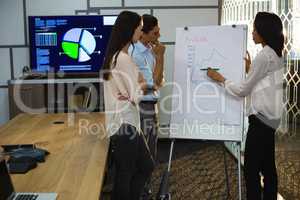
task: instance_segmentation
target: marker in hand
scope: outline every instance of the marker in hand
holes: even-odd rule
[[[214,71],[219,71],[221,69],[219,68],[203,68],[199,70],[206,71],[209,69],[216,70]]]

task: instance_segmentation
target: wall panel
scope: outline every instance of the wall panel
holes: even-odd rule
[[[176,27],[193,26],[216,25],[218,24],[218,9],[166,9],[168,10],[162,9],[156,9],[158,10],[154,10],[154,14],[159,20],[161,31],[161,41],[170,42],[174,42],[175,40],[175,31]]]
[[[25,48],[14,48],[13,51],[13,61],[14,67],[13,65],[14,73],[14,78],[18,78],[22,76],[22,70],[24,66],[30,66],[29,55],[29,48],[23,47]]]
[[[0,100],[1,104],[0,109],[0,125],[2,125],[8,121],[9,119],[9,110],[8,93],[8,89],[4,88],[0,88]]]
[[[93,7],[121,7],[122,5],[122,0],[90,0],[90,6]]]
[[[143,0],[145,1],[137,0],[125,0],[125,6],[165,6],[217,6],[218,4],[218,0],[184,0],[186,1],[180,0]]]
[[[0,48],[0,85],[7,85],[7,79],[8,81],[11,77],[10,62],[10,58],[9,49],[5,48]],[[0,103],[0,107],[2,106]]]
[[[21,45],[25,44],[24,28],[23,5],[23,1],[19,0],[1,0],[0,5],[0,22],[1,26],[0,31],[0,45]]]

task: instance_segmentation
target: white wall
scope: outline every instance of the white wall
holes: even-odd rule
[[[8,90],[6,86],[7,84],[7,80],[10,76],[10,56],[9,49],[5,48],[0,48],[0,125],[1,125],[6,122],[7,122],[9,116],[8,115],[9,110],[8,109],[9,106],[8,101]]]
[[[9,116],[7,114],[9,111],[8,100],[7,95],[8,97],[8,90],[6,89],[0,88],[0,101],[2,105],[8,105],[6,106],[0,106],[0,125],[1,125],[8,121],[9,120]]]
[[[165,61],[165,77],[166,81],[172,81],[174,53],[175,35],[175,28],[181,26],[218,25],[219,11],[219,0],[133,0],[22,0],[0,0],[0,23],[1,27],[6,27],[0,29],[0,87],[0,98],[1,102],[0,107],[0,124],[5,123],[8,119],[8,98],[6,81],[10,79],[20,77],[22,73],[22,69],[25,65],[29,66],[29,55],[27,17],[33,15],[54,15],[97,14],[117,14],[126,9],[142,14],[146,13],[155,15],[159,20],[161,28],[161,41],[167,43],[167,47]],[[160,122],[164,124],[168,123],[170,117],[167,113],[160,112]],[[162,98],[171,93],[171,87],[166,87],[161,90]],[[163,104],[166,109],[171,110],[171,102],[169,98]]]
[[[172,82],[173,78],[174,55],[175,51],[175,46],[173,45],[168,45],[166,46],[165,59],[166,57],[165,62],[164,75],[165,75],[164,79],[166,84],[165,85],[160,91],[161,92],[161,96],[159,104],[159,120],[160,124],[164,124],[165,125],[169,124],[170,119],[170,115],[168,114],[171,110],[171,98],[167,97],[172,93],[172,89],[171,85],[168,85],[169,82]]]
[[[22,75],[22,70],[24,66],[30,66],[29,55],[29,48],[27,47],[22,47],[18,48],[13,48],[12,54],[13,60],[13,65],[14,77],[21,77]]]
[[[125,5],[128,6],[151,6],[155,7],[162,6],[211,6],[218,5],[218,1],[216,0],[175,0],[134,0],[125,0]]]
[[[0,3],[0,23],[1,27],[0,32],[0,45],[21,45],[25,44],[24,37],[24,26],[23,5],[23,1],[19,0],[1,0]]]
[[[90,0],[90,6],[93,7],[121,7],[122,5],[122,0]]]
[[[87,9],[87,0],[27,0],[26,3],[26,12],[28,16],[37,15],[73,15],[75,10]]]
[[[101,10],[100,13],[102,15],[117,15],[125,9],[108,9],[110,10],[106,9],[108,10]],[[151,10],[150,12],[150,9],[126,9],[133,12],[135,12],[141,15],[146,14],[150,14]]]
[[[154,10],[154,15],[158,17],[161,28],[161,41],[166,42],[175,42],[175,31],[176,27],[195,26],[210,25],[219,23],[218,22],[218,10],[216,9],[166,9],[168,10],[162,9],[158,9],[160,10]]]
[[[11,75],[10,76],[11,71],[10,64],[10,54],[9,49],[5,48],[1,49],[0,50],[0,71],[0,85],[5,85],[7,84],[7,80]]]

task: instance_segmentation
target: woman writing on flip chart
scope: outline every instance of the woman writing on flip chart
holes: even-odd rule
[[[277,175],[275,161],[275,142],[274,140],[275,132],[279,124],[283,106],[283,87],[282,83],[283,77],[283,63],[282,52],[284,44],[284,37],[282,31],[282,23],[279,17],[273,13],[259,12],[255,17],[252,35],[255,44],[261,44],[263,48],[256,56],[251,64],[249,53],[246,59],[245,57],[247,78],[239,83],[235,83],[224,78],[221,74],[214,70],[208,69],[207,74],[210,78],[222,84],[227,92],[234,96],[243,97],[250,96],[250,105],[247,109],[249,124],[246,141],[245,152],[244,174],[246,183],[247,197],[248,200],[261,200],[259,199],[270,200],[277,199]],[[260,174],[262,174],[264,184],[262,193],[262,188],[260,182],[261,179]]]

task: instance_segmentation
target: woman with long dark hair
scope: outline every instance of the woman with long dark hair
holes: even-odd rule
[[[277,199],[277,175],[275,161],[275,132],[278,127],[283,108],[283,65],[282,53],[284,45],[283,27],[280,19],[276,14],[265,12],[258,12],[255,18],[252,35],[255,44],[261,44],[263,48],[251,63],[250,56],[245,58],[246,64],[246,71],[248,74],[245,80],[238,84],[226,79],[219,73],[211,69],[207,71],[208,76],[214,80],[221,83],[229,93],[235,96],[243,97],[250,96],[251,101],[247,112],[249,121],[249,126],[246,140],[245,153],[244,172],[246,184],[247,196],[247,200],[272,200]],[[261,185],[261,178],[260,173],[263,177],[263,189]]]
[[[105,105],[106,123],[106,129],[114,148],[113,158],[116,169],[112,198],[114,200],[139,200],[146,181],[150,176],[153,170],[154,164],[151,156],[140,129],[139,101],[142,91],[141,89],[144,81],[136,65],[128,54],[128,49],[131,44],[139,39],[141,35],[142,23],[141,17],[136,13],[128,11],[123,11],[117,18],[110,37],[104,62],[103,72]]]

